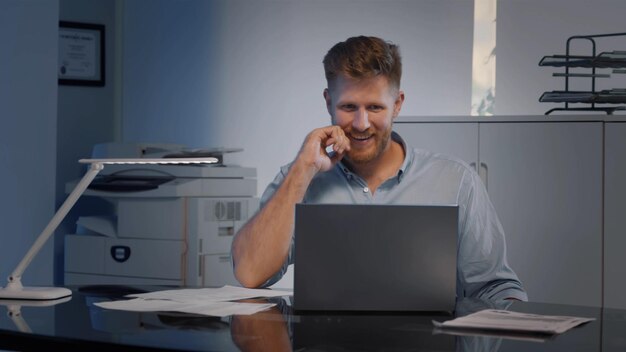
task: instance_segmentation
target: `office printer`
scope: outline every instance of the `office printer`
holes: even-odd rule
[[[218,286],[237,283],[232,272],[230,246],[235,233],[258,209],[259,201],[256,197],[256,169],[229,164],[228,157],[239,149],[212,149],[192,150],[180,145],[166,144],[107,143],[94,146],[92,158],[216,157],[220,162],[209,165],[107,165],[84,193],[85,196],[100,197],[113,205],[111,213],[78,217],[76,233],[65,236],[65,285],[116,284],[174,285],[183,286]],[[66,184],[66,192],[71,191],[76,182]]]

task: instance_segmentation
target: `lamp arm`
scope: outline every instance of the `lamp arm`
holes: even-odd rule
[[[27,323],[23,317],[21,313],[21,305],[7,305],[8,315],[11,319],[20,332],[25,333],[32,333],[32,330]]]
[[[95,177],[103,168],[103,163],[91,163],[88,170],[83,177],[70,194],[38,237],[27,253],[9,277],[8,282],[7,289],[22,289],[21,278],[24,271],[35,257],[52,234],[73,206]]]

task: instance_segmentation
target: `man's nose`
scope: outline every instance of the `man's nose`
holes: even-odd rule
[[[367,130],[370,126],[369,118],[367,110],[363,108],[356,110],[354,119],[352,125],[353,128],[358,131],[363,131]]]

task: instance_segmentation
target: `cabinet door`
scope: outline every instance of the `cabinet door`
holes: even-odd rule
[[[400,134],[409,147],[414,147],[455,156],[463,160],[469,164],[475,165],[478,159],[478,123],[449,122],[435,123],[403,123],[394,124],[394,130]]]
[[[606,122],[605,127],[605,199],[604,258],[604,268],[605,278],[604,303],[606,307],[626,309],[626,302],[623,297],[626,289],[626,203],[626,122]]]
[[[602,235],[602,122],[548,123],[480,123],[479,158],[487,173],[489,195],[498,213],[506,234],[509,262],[522,281],[531,301],[583,305],[601,305]]]

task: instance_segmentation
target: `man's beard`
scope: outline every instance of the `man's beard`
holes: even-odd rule
[[[347,153],[347,157],[350,162],[356,164],[362,164],[370,162],[376,159],[381,156],[386,149],[389,143],[392,129],[390,128],[381,132],[383,133],[374,136],[375,142],[375,147],[364,151],[355,149],[357,148],[352,149]],[[353,135],[358,136],[357,133]]]

